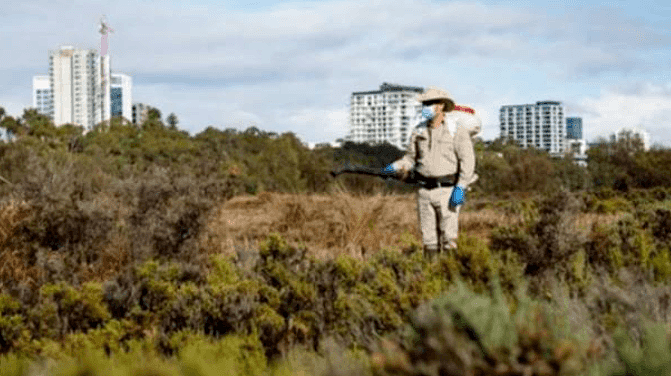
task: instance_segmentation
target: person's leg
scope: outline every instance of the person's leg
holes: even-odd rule
[[[422,234],[422,241],[424,248],[425,256],[430,257],[437,253],[439,249],[438,234],[436,230],[437,226],[436,212],[432,204],[430,196],[430,191],[421,187],[418,192],[417,200],[420,229]]]
[[[442,251],[447,252],[452,252],[456,250],[457,246],[456,242],[458,235],[458,218],[460,206],[452,207],[449,204],[449,200],[451,196],[453,188],[441,188],[437,190],[435,199],[439,213],[440,242]]]

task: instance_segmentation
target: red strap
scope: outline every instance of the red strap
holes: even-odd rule
[[[475,110],[471,108],[466,106],[456,105],[454,109],[454,110],[459,111],[466,112],[471,114],[475,114]]]

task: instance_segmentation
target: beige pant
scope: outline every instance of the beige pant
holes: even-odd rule
[[[460,206],[454,207],[449,207],[449,200],[452,193],[453,187],[443,187],[431,189],[419,188],[417,198],[418,212],[423,244],[426,247],[438,248],[440,245],[444,248],[448,246],[451,241],[456,241],[458,230],[458,217]]]

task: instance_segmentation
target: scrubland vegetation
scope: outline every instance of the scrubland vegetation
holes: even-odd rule
[[[85,134],[74,126],[53,127],[47,119],[29,110],[19,119],[0,116],[0,125],[12,135],[0,148],[0,246],[0,375],[597,375],[671,375],[671,343],[668,336],[671,319],[671,166],[669,149],[641,150],[636,145],[605,142],[591,150],[587,169],[512,145],[475,143],[480,179],[468,194],[462,213],[458,252],[427,259],[422,255],[412,188],[401,183],[360,176],[328,177],[332,165],[347,161],[381,167],[402,153],[390,146],[347,145],[308,150],[291,134],[276,135],[251,128],[243,132],[210,128],[194,137],[153,117],[139,127],[122,124],[119,119]]]

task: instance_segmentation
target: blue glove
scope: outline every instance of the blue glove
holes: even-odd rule
[[[394,164],[388,164],[382,171],[382,173],[389,174],[393,174],[397,171],[396,170],[393,165]]]
[[[454,188],[450,198],[449,205],[453,207],[459,206],[460,205],[464,203],[464,200],[465,192],[464,188],[458,185],[457,184]]]

